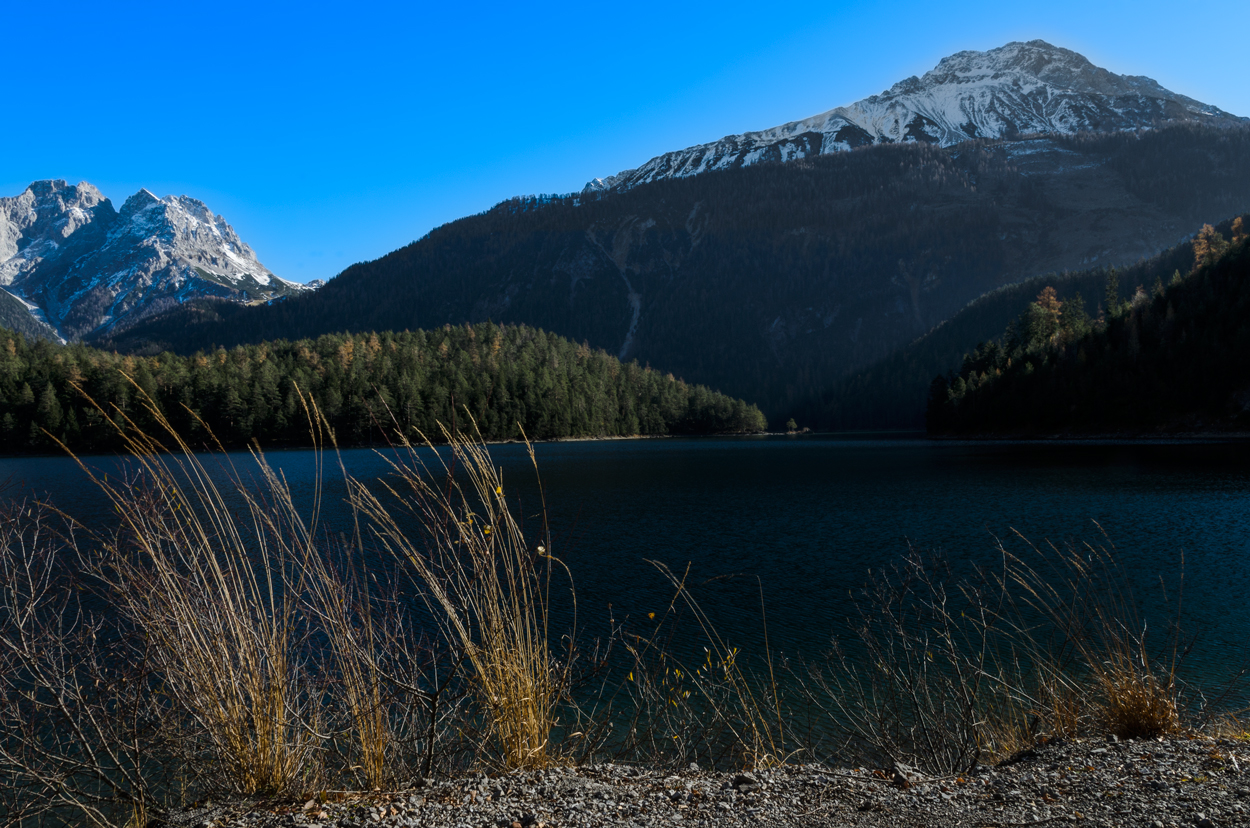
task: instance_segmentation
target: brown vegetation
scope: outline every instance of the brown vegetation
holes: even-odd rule
[[[860,623],[834,649],[824,669],[809,670],[772,657],[765,632],[763,652],[745,653],[718,634],[682,576],[657,563],[674,597],[643,622],[613,624],[610,639],[582,652],[576,629],[551,630],[553,603],[576,623],[575,596],[544,524],[524,527],[501,474],[481,442],[448,429],[445,448],[403,446],[389,479],[369,484],[344,473],[356,527],[350,538],[332,538],[319,526],[320,490],[302,511],[285,480],[255,451],[250,479],[221,457],[194,455],[169,428],[161,440],[180,451],[164,454],[154,437],[129,429],[130,470],[125,477],[95,479],[118,511],[118,530],[89,539],[52,511],[13,503],[0,524],[0,811],[7,821],[105,825],[140,824],[166,808],[213,791],[301,795],[342,787],[384,787],[418,776],[480,768],[507,770],[604,759],[666,765],[768,766],[816,755],[903,761],[933,772],[956,772],[1048,737],[1096,731],[1131,737],[1174,732],[1186,725],[1174,645],[1154,652],[1112,553],[1100,547],[1003,549],[999,566],[954,580],[938,561],[913,553],[862,593]],[[306,414],[317,441],[324,432],[315,407]],[[693,618],[696,640],[683,636],[681,617]]]

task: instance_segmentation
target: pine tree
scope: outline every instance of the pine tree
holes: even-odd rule
[[[1119,315],[1120,307],[1120,298],[1119,275],[1115,267],[1110,267],[1107,273],[1104,303],[1107,319],[1114,318]]]

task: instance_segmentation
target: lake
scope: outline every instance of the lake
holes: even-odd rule
[[[579,629],[588,639],[606,633],[609,617],[638,619],[667,607],[673,594],[649,559],[689,573],[697,595],[724,639],[748,649],[762,641],[761,594],[772,650],[811,659],[820,657],[853,609],[847,594],[912,549],[941,552],[958,571],[998,560],[999,538],[1015,553],[1028,549],[1016,533],[1037,543],[1114,545],[1160,635],[1170,613],[1161,609],[1164,593],[1173,600],[1184,559],[1184,628],[1199,637],[1189,667],[1208,677],[1221,676],[1242,662],[1250,622],[1250,444],[1239,442],[936,442],[918,438],[809,435],[546,443],[535,446],[553,534],[553,552],[569,566],[576,586]],[[10,496],[21,490],[48,495],[56,505],[91,525],[109,520],[106,505],[69,458],[0,458],[0,480],[10,479]],[[538,499],[523,445],[508,444],[491,447],[530,527],[537,527]],[[268,454],[302,498],[312,492],[315,466],[310,451],[290,450]],[[385,458],[370,449],[343,451],[348,472],[364,480],[387,474]],[[332,474],[325,520],[330,528],[348,529],[348,516]],[[87,462],[103,469],[115,467],[117,460],[97,456]]]

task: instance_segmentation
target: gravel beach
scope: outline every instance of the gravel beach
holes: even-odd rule
[[[981,766],[964,776],[927,778],[906,769],[839,769],[813,765],[791,766],[747,772],[705,772],[693,767],[676,773],[626,765],[600,765],[495,775],[484,774],[420,784],[401,791],[330,795],[329,801],[230,801],[182,811],[148,825],[205,828],[268,828],[272,826],[472,828],[567,828],[578,826],[856,826],[890,828],[974,826],[984,828],[1072,823],[1093,826],[1227,828],[1250,825],[1250,742],[1196,736],[1121,741],[1090,739],[1047,742],[993,766]]]

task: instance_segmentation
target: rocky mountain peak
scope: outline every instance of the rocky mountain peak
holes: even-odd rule
[[[130,216],[161,203],[161,200],[150,191],[144,188],[125,200],[119,214],[125,217]]]
[[[1005,138],[1027,133],[1068,134],[1083,131],[1117,131],[1149,128],[1169,122],[1190,121],[1241,124],[1247,120],[1165,89],[1149,77],[1119,75],[1097,66],[1078,53],[1038,40],[1011,43],[986,51],[962,51],[941,59],[936,67],[920,77],[908,77],[880,94],[815,116],[762,131],[735,135],[654,158],[640,167],[586,184],[587,193],[629,188],[651,181],[764,162],[783,162],[810,156],[839,152],[874,143],[922,142],[948,146],[973,138]]]
[[[64,180],[45,180],[34,182],[16,197],[0,197],[0,285],[10,285],[49,255],[53,254],[81,229],[101,217],[107,222],[114,214],[111,203],[93,186],[85,182],[71,186]]]
[[[305,286],[281,280],[259,262],[254,252],[220,215],[216,215],[201,201],[185,195],[160,198],[145,187],[125,200],[119,212],[97,189],[85,181],[71,188],[64,180],[37,181],[15,198],[0,198],[0,285],[5,285],[66,338],[80,338],[121,326],[191,298],[210,296],[241,302],[269,300],[303,291]]]
[[[930,89],[947,84],[961,84],[1003,82],[1018,86],[1040,84],[1065,93],[1106,96],[1137,95],[1197,103],[1167,90],[1149,78],[1140,76],[1122,76],[1096,66],[1083,56],[1071,50],[1054,46],[1041,39],[1025,42],[1013,42],[985,52],[962,51],[942,59],[935,68],[919,79],[919,89]],[[902,94],[892,89],[887,94]]]

